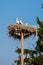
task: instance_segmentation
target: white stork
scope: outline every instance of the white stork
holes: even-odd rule
[[[21,24],[23,24],[22,19],[22,17],[19,22]]]
[[[17,17],[16,19],[16,23],[19,24],[19,21]]]

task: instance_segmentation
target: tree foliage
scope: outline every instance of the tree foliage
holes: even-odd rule
[[[38,17],[37,18],[37,22],[39,25],[38,31],[39,29],[38,35],[38,39],[36,49],[41,52],[43,52],[43,22],[40,21]]]
[[[37,43],[36,47],[37,53],[38,51],[38,56],[34,59],[33,64],[34,65],[43,65],[43,22],[39,20],[38,16],[37,18],[37,22],[39,26],[38,31],[39,29],[38,35],[38,39],[36,43]]]

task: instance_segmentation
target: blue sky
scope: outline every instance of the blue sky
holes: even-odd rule
[[[24,25],[27,21],[27,23],[33,25],[38,26],[36,22],[36,18],[37,16],[41,19],[39,20],[43,20],[43,9],[41,7],[41,3],[43,3],[43,0],[0,0],[0,65],[13,65],[11,64],[15,62],[14,61],[17,57],[15,52],[16,46],[20,46],[19,42],[20,43],[21,42],[17,40],[17,41],[12,38],[9,37],[8,32],[8,25],[13,24],[17,23],[15,21],[15,20],[18,16],[19,20],[22,16]],[[30,48],[32,47],[33,48],[32,46],[31,43],[32,38],[31,41],[29,38],[24,41],[26,41],[28,42],[25,42],[25,44],[26,49],[28,45],[29,49]],[[30,44],[26,44],[26,43],[28,43]],[[34,41],[35,40],[33,40],[33,41]],[[18,42],[18,43],[17,44],[17,42]]]

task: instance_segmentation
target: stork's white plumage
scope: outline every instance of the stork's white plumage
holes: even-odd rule
[[[19,24],[19,21],[17,17],[16,19],[16,23]]]
[[[24,23],[22,21],[21,18],[19,23],[22,24]]]

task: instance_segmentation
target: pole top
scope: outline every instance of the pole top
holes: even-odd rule
[[[15,36],[19,36],[20,37],[21,36],[21,32],[22,32],[24,33],[24,37],[29,36],[33,34],[36,34],[36,31],[38,31],[36,27],[34,26],[28,25],[17,23],[18,24],[10,25],[9,24],[8,29],[10,36],[14,37]]]

